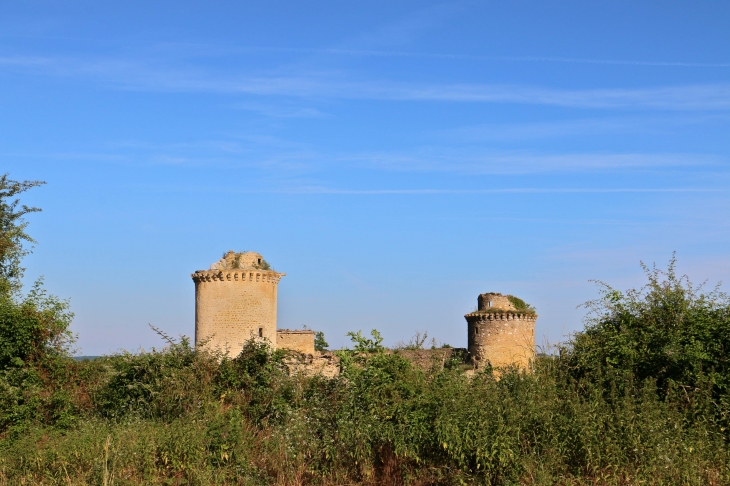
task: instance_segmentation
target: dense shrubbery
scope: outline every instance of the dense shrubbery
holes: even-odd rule
[[[289,376],[282,353],[272,353],[261,343],[249,342],[241,356],[233,359],[193,351],[184,340],[163,350],[136,355],[124,354],[77,364],[86,369],[83,381],[65,385],[75,404],[76,425],[60,429],[54,417],[37,417],[22,435],[5,435],[0,446],[0,481],[17,482],[91,484],[133,484],[302,484],[384,483],[443,484],[477,483],[494,484],[614,483],[693,484],[723,484],[728,480],[726,434],[708,388],[669,388],[660,394],[654,379],[633,382],[574,379],[559,358],[540,358],[531,374],[507,370],[498,381],[490,373],[469,377],[457,368],[422,370],[397,354],[352,352],[339,378]],[[71,392],[81,386],[88,397]]]
[[[396,353],[385,353],[379,334],[350,333],[355,349],[337,352],[343,372],[336,379],[290,375],[286,352],[272,352],[265,343],[250,341],[236,358],[194,350],[187,339],[171,340],[164,350],[135,354],[126,353],[78,363],[64,354],[64,325],[70,317],[64,304],[39,294],[2,311],[7,330],[13,321],[31,330],[27,338],[8,342],[0,392],[0,483],[139,484],[341,484],[345,483],[446,484],[474,483],[493,484],[725,484],[730,481],[728,448],[726,347],[728,316],[728,299],[717,291],[703,294],[674,274],[673,263],[666,274],[648,270],[649,284],[642,290],[619,293],[605,286],[601,300],[590,304],[593,311],[586,328],[554,355],[538,357],[530,373],[502,369],[499,379],[490,372],[467,376],[463,367],[438,363],[426,371]],[[24,304],[30,311],[13,320]]]
[[[730,299],[717,288],[707,293],[694,287],[686,277],[678,277],[675,272],[675,263],[673,258],[667,272],[644,267],[649,282],[644,288],[623,293],[600,282],[602,297],[585,305],[592,311],[587,318],[585,331],[578,334],[566,349],[564,358],[576,377],[617,378],[630,378],[636,380],[655,379],[661,391],[666,391],[671,385],[693,389],[699,386],[710,386],[722,397],[727,395],[730,377]]]
[[[428,371],[414,365],[398,353],[386,353],[376,332],[371,340],[360,333],[350,333],[356,348],[338,352],[343,372],[336,379],[290,375],[285,353],[251,340],[236,358],[192,350],[188,340],[170,341],[164,350],[137,354],[121,354],[81,363],[66,359],[67,374],[56,382],[42,381],[24,391],[26,401],[43,400],[50,390],[63,398],[66,420],[40,403],[22,418],[25,434],[9,433],[14,429],[5,422],[0,443],[0,483],[139,484],[384,484],[726,484],[730,479],[726,413],[727,393],[721,331],[727,322],[727,301],[717,292],[701,296],[684,280],[675,278],[672,265],[664,280],[658,271],[649,271],[649,285],[644,291],[621,294],[607,290],[585,332],[579,334],[556,355],[538,357],[530,373],[503,369],[498,379],[490,372],[467,376],[462,367],[436,364]],[[673,354],[679,345],[690,346],[681,359]]]
[[[21,279],[23,275],[22,258],[30,252],[22,244],[35,242],[25,231],[27,226],[24,216],[41,209],[21,205],[16,195],[44,183],[37,181],[12,181],[5,175],[0,176],[0,432],[6,437],[16,437],[36,424],[51,423],[58,428],[70,427],[76,419],[76,401],[71,395],[77,388],[65,389],[62,385],[73,379],[76,369],[69,359],[73,337],[67,328],[73,317],[68,303],[46,293],[40,279],[25,296],[22,292]]]
[[[604,285],[601,299],[592,303],[587,327],[552,355],[539,355],[529,373],[516,370],[489,370],[468,376],[462,364],[437,362],[428,370],[415,366],[398,352],[385,352],[380,334],[349,333],[355,349],[337,352],[342,373],[336,378],[290,374],[287,354],[251,340],[235,358],[193,349],[187,337],[176,342],[160,332],[167,343],[166,349],[78,362],[70,358],[69,304],[47,295],[39,284],[22,297],[19,279],[25,224],[20,216],[33,210],[4,200],[38,183],[15,183],[2,176],[0,183],[0,485],[11,484],[546,484],[730,484],[728,411],[730,370],[726,354],[730,338],[729,301],[718,289],[705,294],[674,274],[674,261],[666,274],[649,269],[647,287],[622,293]],[[426,336],[416,337],[411,348],[420,349]]]
[[[0,294],[0,350],[0,369],[6,369],[10,367],[21,367],[27,363],[40,363],[69,354],[69,346],[73,343],[73,335],[67,330],[74,315],[69,310],[69,305],[53,296],[48,296],[39,281],[26,296],[19,298],[6,294]]]

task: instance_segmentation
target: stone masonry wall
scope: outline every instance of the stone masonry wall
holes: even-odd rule
[[[276,347],[293,350],[304,354],[313,355],[315,354],[314,342],[315,336],[315,332],[311,330],[292,330],[284,329],[276,331]]]
[[[515,306],[511,302],[508,297],[499,293],[486,293],[478,295],[478,310],[500,309],[505,310],[516,310]]]
[[[468,323],[468,347],[472,362],[478,369],[488,365],[495,367],[502,367],[512,365],[516,365],[523,368],[527,367],[535,352],[534,337],[534,329],[537,315],[515,311],[508,311],[500,313],[478,311],[465,316]]]
[[[192,274],[196,289],[195,332],[196,347],[206,340],[209,348],[228,352],[230,356],[236,356],[242,348],[243,343],[252,337],[259,339],[267,339],[275,348],[277,341],[276,329],[277,315],[277,294],[278,282],[283,274],[273,271],[253,269],[229,270],[215,270],[200,270]]]

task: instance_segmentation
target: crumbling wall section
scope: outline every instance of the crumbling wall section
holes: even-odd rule
[[[314,344],[315,332],[311,330],[293,330],[283,329],[276,331],[276,347],[282,349],[287,349],[299,352],[305,354],[309,354],[314,355],[315,351]]]

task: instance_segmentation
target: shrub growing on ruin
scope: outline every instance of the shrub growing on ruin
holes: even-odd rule
[[[527,303],[522,299],[511,295],[507,295],[507,298],[517,310],[530,311],[534,311],[534,309]]]

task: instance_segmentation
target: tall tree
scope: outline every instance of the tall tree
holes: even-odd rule
[[[21,259],[31,251],[24,244],[36,242],[26,233],[27,223],[24,218],[25,214],[42,211],[40,208],[23,205],[16,196],[36,186],[46,183],[42,181],[17,181],[9,179],[7,173],[0,177],[0,295],[8,295],[18,291],[21,285],[20,279],[23,275],[24,269],[21,265]]]

